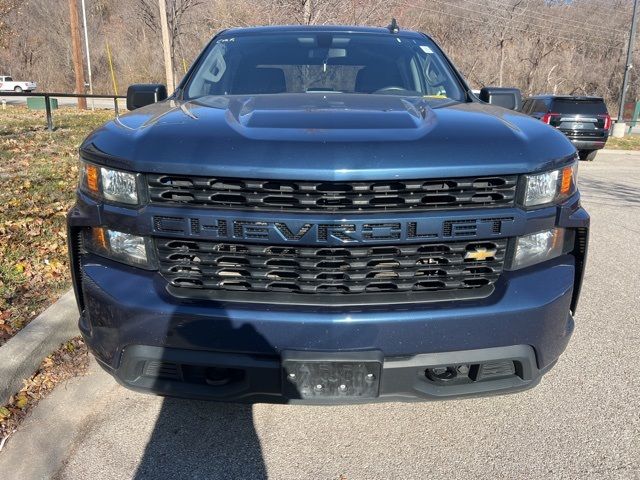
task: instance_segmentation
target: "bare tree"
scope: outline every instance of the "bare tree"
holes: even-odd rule
[[[503,86],[504,82],[504,73],[507,47],[507,43],[513,41],[515,32],[514,27],[519,24],[519,19],[526,13],[528,5],[528,0],[516,0],[504,9],[505,15],[496,15],[494,24],[496,29],[494,34],[497,38],[497,46],[499,54],[498,81],[498,86]],[[523,10],[518,11],[519,7],[523,7]]]
[[[425,31],[439,43],[475,88],[493,84],[501,84],[520,87],[527,94],[549,92],[603,95],[613,113],[617,104],[624,65],[624,57],[632,0],[441,0],[166,0],[172,58],[178,76],[212,36],[221,29],[237,26],[285,24],[351,24],[384,26],[395,16],[402,27]],[[36,80],[43,89],[72,90],[73,70],[68,38],[69,20],[59,12],[66,12],[66,0],[0,0],[0,43],[5,42],[0,51],[0,69]],[[112,50],[118,82],[124,85],[135,82],[162,82],[164,74],[157,0],[92,0],[89,4],[90,41],[94,47],[92,62],[96,92],[111,90],[104,46],[108,42]],[[637,78],[633,76],[629,91],[630,99],[640,95]],[[21,8],[17,3],[28,4],[28,10]],[[640,65],[639,50],[635,62]]]
[[[174,67],[181,64],[185,57],[185,51],[182,45],[182,40],[186,33],[185,28],[189,23],[189,12],[196,9],[204,3],[200,0],[168,0],[166,3],[167,17],[171,63]],[[161,30],[160,18],[157,3],[153,0],[137,0],[133,3],[137,6],[137,16],[143,23],[151,34],[159,34]],[[177,50],[181,50],[180,55]]]
[[[7,43],[7,37],[10,35],[11,29],[5,19],[13,12],[17,9],[20,3],[18,0],[0,0],[0,47],[6,47]]]

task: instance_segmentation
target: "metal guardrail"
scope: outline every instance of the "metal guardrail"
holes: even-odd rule
[[[78,98],[113,99],[114,103],[115,114],[116,118],[119,114],[118,99],[126,99],[126,96],[110,95],[100,95],[65,93],[56,93],[44,92],[40,93],[22,92],[19,93],[15,92],[0,92],[0,97],[6,96],[11,97],[11,96],[18,97],[44,97],[45,101],[45,107],[47,124],[47,128],[50,132],[54,130],[50,99],[54,97],[63,98]]]

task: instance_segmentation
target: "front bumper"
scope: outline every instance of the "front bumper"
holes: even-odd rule
[[[263,305],[224,304],[204,301],[180,302],[168,294],[159,275],[90,256],[83,261],[82,292],[85,307],[79,325],[88,345],[102,366],[126,387],[160,394],[231,401],[262,402],[297,401],[282,395],[280,358],[285,351],[338,352],[380,352],[383,363],[379,400],[430,399],[518,391],[535,386],[543,373],[553,365],[568,343],[574,324],[570,311],[575,271],[573,256],[565,255],[550,262],[520,271],[504,273],[493,295],[481,300],[420,305],[404,305],[396,309],[267,308]],[[434,385],[425,378],[425,370],[433,366],[509,359],[517,361],[519,375],[460,386]],[[143,375],[144,365],[156,361],[181,369],[181,365],[230,368],[243,370],[242,381],[222,387],[182,378],[164,378],[158,374]]]
[[[133,345],[124,349],[119,367],[115,370],[105,364],[101,365],[127,388],[146,393],[150,392],[170,396],[211,400],[256,403],[309,403],[316,404],[369,402],[374,401],[401,401],[436,400],[454,397],[513,393],[531,388],[538,384],[542,376],[553,364],[541,369],[537,367],[535,353],[531,346],[525,345],[417,355],[412,357],[384,359],[380,373],[379,392],[375,398],[360,398],[356,396],[303,398],[298,390],[289,388],[280,359],[236,353],[211,352]],[[431,368],[449,365],[470,365],[478,371],[481,364],[489,374],[471,381],[450,383],[434,380],[425,373]],[[211,368],[242,373],[238,375],[229,375],[229,380],[223,383],[211,382],[205,372]],[[506,363],[513,364],[513,371],[495,371]],[[323,352],[316,354],[330,361],[336,354]],[[367,351],[363,357],[369,358],[381,352]],[[357,358],[361,353],[351,352],[351,358]],[[331,382],[325,377],[321,382]]]

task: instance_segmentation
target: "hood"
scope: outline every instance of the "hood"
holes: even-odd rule
[[[190,101],[169,100],[136,110],[118,118],[95,131],[86,139],[81,148],[85,155],[115,167],[144,172],[234,177],[309,180],[365,180],[513,174],[543,170],[561,163],[575,154],[575,149],[561,133],[537,120],[515,112],[480,103],[455,103],[447,100],[385,95],[358,95],[317,93],[245,96],[207,97]]]

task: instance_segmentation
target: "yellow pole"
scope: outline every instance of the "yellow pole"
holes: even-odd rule
[[[114,70],[110,48],[108,43],[106,43],[106,48],[108,59],[111,75],[113,86],[114,91],[115,95],[118,95],[118,89]]]
[[[183,66],[184,74],[188,73],[187,72],[187,64],[185,59],[183,57],[182,62],[183,62]]]

